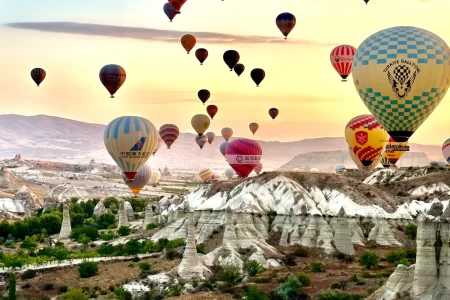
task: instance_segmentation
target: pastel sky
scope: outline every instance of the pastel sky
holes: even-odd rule
[[[0,112],[29,115],[46,114],[95,123],[106,124],[114,118],[123,115],[139,115],[151,120],[158,128],[165,123],[176,123],[182,132],[194,132],[190,124],[193,114],[206,113],[206,109],[197,98],[197,90],[204,88],[209,89],[212,95],[207,104],[218,104],[219,110],[209,129],[219,134],[222,127],[229,126],[233,128],[236,136],[252,137],[248,124],[252,122],[260,123],[257,139],[288,141],[327,136],[343,136],[346,123],[355,115],[370,113],[357,94],[352,79],[344,84],[329,62],[329,53],[334,46],[345,43],[357,46],[369,35],[384,28],[401,25],[417,26],[434,32],[450,43],[450,28],[447,23],[450,1],[438,0],[371,0],[367,6],[362,0],[318,0],[310,1],[288,0],[266,1],[256,0],[188,0],[181,12],[171,24],[162,10],[165,0],[0,0],[0,64],[4,74],[0,83]],[[435,111],[409,141],[427,144],[441,144],[450,134],[450,100],[448,94]],[[120,64],[128,72],[126,81],[113,100],[98,80],[98,72],[105,64]],[[187,55],[178,40],[185,32],[197,35],[197,46],[209,49],[209,56],[204,65],[200,66],[193,53]],[[238,50],[246,70],[240,78],[228,70],[222,59],[223,52],[229,49]],[[297,24],[286,42],[275,24],[276,15],[287,10],[297,17]],[[47,72],[47,78],[38,89],[28,75],[33,67],[43,67]],[[249,76],[250,70],[258,67],[266,70],[266,77],[258,89]],[[270,107],[277,107],[281,112],[274,122],[267,113]],[[40,24],[35,22],[71,22],[86,23],[81,29],[73,24]],[[96,25],[109,25],[122,27],[100,27]]]

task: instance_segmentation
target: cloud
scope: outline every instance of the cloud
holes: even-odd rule
[[[65,22],[17,22],[4,24],[4,26],[12,28],[30,30],[61,33],[100,36],[120,38],[127,38],[152,41],[173,42],[179,43],[180,37],[187,32],[172,30],[164,30],[140,27],[132,27],[105,25],[87,23]],[[212,32],[190,32],[206,44],[230,44],[235,43],[248,44],[271,43],[287,43],[282,37],[245,36]],[[289,39],[289,43],[308,45],[325,46],[334,46],[336,43],[325,43],[317,41]]]

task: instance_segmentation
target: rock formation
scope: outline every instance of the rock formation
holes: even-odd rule
[[[105,208],[103,200],[100,200],[95,207],[94,210],[93,214],[97,216],[99,216],[107,212],[106,208]]]
[[[124,208],[129,220],[132,219],[130,220],[134,219],[134,211],[130,202],[129,201],[125,201],[124,204]]]
[[[147,226],[147,225],[152,224],[157,224],[156,218],[154,217],[153,212],[152,205],[150,204],[146,207],[145,211],[145,215],[143,223],[143,230],[146,230]]]
[[[342,253],[350,255],[355,255],[355,250],[353,246],[351,234],[349,228],[349,226],[345,211],[343,207],[341,207],[336,224],[334,231],[334,243],[336,250]]]
[[[130,225],[129,223],[127,214],[125,209],[125,205],[124,201],[121,201],[119,205],[119,213],[118,211],[119,216],[118,229],[123,226],[125,227],[129,227]]]
[[[17,203],[17,202],[21,202],[21,205],[23,205],[25,214],[30,215],[35,212],[36,209],[40,207],[40,205],[38,201],[38,197],[33,193],[24,185],[17,191],[17,192],[14,197],[13,201]]]
[[[64,203],[63,206],[63,217],[60,234],[59,235],[59,239],[67,239],[70,237],[71,233],[71,222],[70,218],[69,205],[66,203]]]

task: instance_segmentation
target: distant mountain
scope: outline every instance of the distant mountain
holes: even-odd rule
[[[0,115],[0,158],[12,158],[20,152],[24,159],[32,159],[49,160],[76,163],[89,163],[92,158],[97,162],[114,163],[104,147],[103,136],[105,125],[87,123],[63,118],[43,115],[32,116],[12,115]],[[187,133],[182,133],[169,151],[164,144],[156,155],[151,158],[151,165],[155,168],[162,168],[166,166],[173,170],[190,170],[195,171],[205,166],[215,169],[226,169],[228,165],[219,150],[219,146],[224,140],[217,131],[218,136],[212,145],[207,144],[202,151],[195,142],[195,134]],[[343,150],[348,149],[344,137],[324,137],[326,138],[308,139],[293,142],[259,141],[263,150],[263,164],[265,168],[275,169],[285,164],[297,155],[310,152],[317,152]],[[442,160],[442,154],[439,146],[429,145],[411,144],[411,152],[424,152],[430,160]]]

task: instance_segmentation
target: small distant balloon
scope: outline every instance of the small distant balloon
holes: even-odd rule
[[[185,34],[181,39],[181,43],[184,48],[187,52],[187,54],[189,54],[191,50],[195,47],[196,43],[196,37],[190,34]]]
[[[114,98],[114,95],[123,84],[126,79],[126,72],[120,65],[110,64],[103,67],[100,71],[99,76],[100,80],[105,87],[107,89],[111,96],[110,98]]]
[[[207,142],[208,144],[208,137],[205,135],[200,135],[202,136],[197,135],[195,138],[196,143],[197,143],[201,150],[204,146]]]
[[[367,5],[370,0],[363,0],[366,4]]]
[[[216,137],[216,135],[212,132],[207,132],[206,135],[208,139],[208,143],[211,144],[213,143]]]
[[[347,45],[339,45],[332,50],[330,54],[330,60],[332,65],[337,72],[341,77],[343,82],[347,82],[345,81],[352,71],[352,61],[355,54],[356,50],[353,46]]]
[[[203,64],[203,62],[207,59],[208,55],[208,51],[207,50],[203,48],[200,48],[196,50],[195,55],[196,57],[199,61],[202,66]]]
[[[158,138],[158,140],[157,145],[153,152],[153,155],[155,155],[158,150],[159,150],[162,145],[163,141],[164,142],[159,134],[157,138]]]
[[[265,71],[263,69],[259,68],[256,68],[252,70],[250,76],[251,74],[251,77],[255,83],[258,88],[259,86],[259,85],[263,80],[265,77]]]
[[[224,156],[226,155],[226,151],[225,153],[227,147],[229,144],[230,143],[226,141],[224,142],[220,145],[220,148],[219,148],[222,155]]]
[[[212,118],[210,119],[213,120],[213,117],[217,114],[218,110],[218,107],[215,105],[208,105],[207,107],[207,111],[208,115]]]
[[[274,120],[278,115],[279,114],[279,110],[276,108],[271,108],[270,110],[269,108],[269,113],[270,117]]]
[[[446,161],[450,164],[450,138],[443,143],[442,148],[442,152],[444,157]]]
[[[210,94],[211,95],[209,90],[205,89],[202,89],[198,91],[198,97],[203,104],[205,104],[205,102],[210,98]]]
[[[169,19],[171,23],[173,19],[177,14],[176,12],[173,8],[172,5],[168,2],[164,4],[163,9],[164,12]]]
[[[276,19],[276,24],[279,29],[286,39],[289,34],[295,26],[296,24],[296,19],[294,15],[288,12],[284,12],[284,13],[279,14]]]
[[[199,172],[199,176],[201,180],[205,183],[209,182],[212,178],[213,174],[213,171],[211,169],[207,168],[202,168]]]
[[[31,77],[33,81],[37,84],[37,88],[42,83],[46,76],[46,73],[44,69],[40,68],[33,68],[31,72]]]
[[[226,127],[222,129],[221,132],[222,137],[227,141],[231,138],[233,134],[233,130],[231,128],[227,127]]]
[[[240,57],[240,54],[235,50],[227,50],[223,55],[223,59],[227,65],[230,69],[230,71],[233,71],[233,69],[239,61]]]
[[[235,173],[233,169],[231,168],[227,168],[225,171],[225,176],[229,179],[231,179],[234,175]]]
[[[253,134],[254,135],[259,128],[259,125],[257,123],[253,122],[249,124],[249,128],[250,130]]]
[[[193,116],[191,120],[191,124],[193,128],[198,134],[200,136],[209,128],[210,124],[210,120],[208,116],[202,114],[198,114],[194,116]]]
[[[172,124],[163,124],[159,130],[159,134],[162,140],[163,140],[167,147],[167,149],[171,149],[171,145],[175,142],[179,135],[179,129],[176,125]]]
[[[245,70],[245,66],[243,64],[239,63],[234,67],[235,74],[236,73],[238,76],[239,78],[240,76],[244,71]]]

